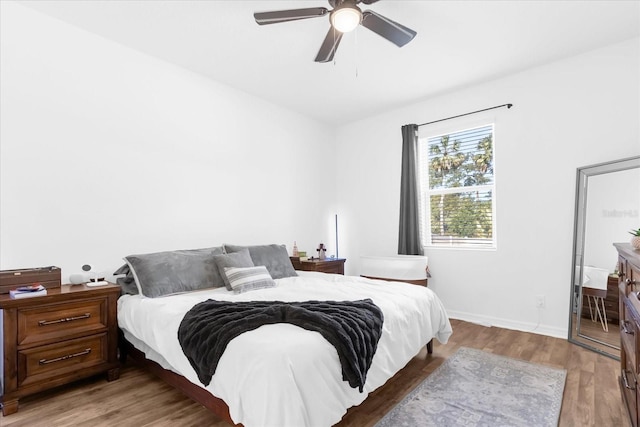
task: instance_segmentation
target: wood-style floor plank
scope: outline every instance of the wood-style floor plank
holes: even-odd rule
[[[528,333],[492,327],[486,327],[452,319],[454,333],[447,345],[435,343],[433,355],[428,355],[424,349],[402,370],[382,387],[370,395],[364,403],[349,410],[337,427],[368,427],[373,425],[424,379],[462,346],[479,349],[496,354],[568,370],[559,425],[563,427],[610,426],[630,427],[627,413],[622,403],[617,381],[619,374],[619,362],[572,344],[566,340]],[[128,363],[122,368],[120,379],[109,383],[99,376],[22,399],[18,413],[0,418],[0,426],[7,427],[129,426],[133,427],[200,426],[225,427],[229,426],[204,408],[132,363]]]

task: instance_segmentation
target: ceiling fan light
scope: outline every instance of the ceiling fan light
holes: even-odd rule
[[[333,27],[338,31],[344,33],[352,31],[360,24],[362,18],[362,14],[360,10],[356,5],[352,7],[345,7],[334,9],[330,16],[330,20]]]

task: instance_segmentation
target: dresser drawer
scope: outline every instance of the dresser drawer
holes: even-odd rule
[[[629,296],[628,295],[632,293],[636,293],[640,291],[640,266],[635,264],[631,261],[627,260],[621,256],[619,259],[619,267],[621,274],[621,281],[624,285],[625,289],[625,295]]]
[[[636,354],[637,343],[636,342],[639,328],[634,318],[632,309],[629,308],[628,301],[625,301],[624,308],[624,315],[623,319],[620,323],[620,329],[622,349],[626,354],[627,360],[633,370],[634,374],[638,373]]]
[[[629,360],[628,354],[624,351],[621,352],[621,366],[622,368],[620,380],[620,387],[625,400],[627,404],[628,411],[632,420],[634,426],[638,425],[637,424],[638,392],[637,391],[638,383],[637,385],[636,377],[632,371],[632,367]]]
[[[619,311],[619,305],[618,301],[613,302],[606,300],[605,301],[605,306],[607,318],[608,320],[613,322],[617,324],[619,317],[618,309]]]
[[[68,375],[74,372],[102,364],[107,363],[107,333],[96,335],[18,351],[18,383],[20,387],[49,380],[56,377]]]
[[[316,258],[302,261],[297,257],[290,257],[293,268],[300,271],[310,271],[334,274],[344,274],[344,266],[346,259],[342,258],[329,258],[321,260]]]
[[[629,262],[627,264],[627,275],[625,279],[625,282],[630,290],[632,292],[636,293],[640,291],[640,267],[639,267]]]
[[[107,329],[107,301],[103,298],[80,301],[46,305],[34,308],[22,309],[18,310],[18,346],[25,346],[58,341],[77,334],[95,333]]]
[[[325,263],[320,267],[316,269],[316,271],[333,274],[344,274],[344,264],[340,262],[334,261],[336,262],[333,261]]]

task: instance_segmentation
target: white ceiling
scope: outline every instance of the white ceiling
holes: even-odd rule
[[[117,0],[26,1],[22,4],[145,53],[165,60],[329,124],[340,125],[458,88],[488,80],[640,35],[640,1],[551,0],[541,1],[413,1],[383,0],[369,6],[361,4],[362,10],[371,9],[417,31],[416,38],[401,49],[363,27],[343,37],[334,62],[323,64],[313,61],[329,27],[328,16],[268,26],[258,26],[252,17],[252,12],[321,6],[331,8],[326,0],[255,1]]]

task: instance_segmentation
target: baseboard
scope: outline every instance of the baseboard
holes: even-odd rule
[[[566,339],[568,336],[568,331],[564,328],[559,328],[528,322],[522,322],[474,314],[470,313],[446,310],[450,318],[478,324],[489,327],[493,326],[502,328],[534,333],[536,334]]]

